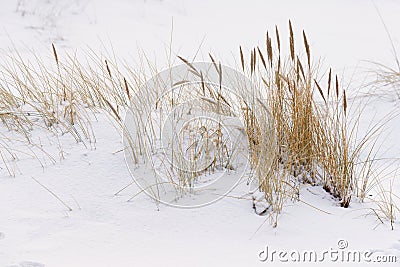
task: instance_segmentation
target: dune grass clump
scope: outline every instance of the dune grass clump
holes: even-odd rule
[[[32,129],[39,128],[56,136],[69,134],[78,142],[92,145],[97,141],[91,123],[91,117],[102,110],[111,118],[111,122],[124,136],[126,142],[123,150],[129,150],[134,165],[149,164],[152,170],[167,177],[168,183],[179,189],[190,188],[202,175],[235,168],[232,162],[240,156],[240,148],[231,146],[222,125],[240,121],[242,126],[236,128],[245,135],[250,153],[248,157],[257,191],[263,196],[253,201],[264,201],[268,204],[257,214],[268,214],[273,225],[277,226],[278,218],[288,200],[299,200],[302,184],[320,185],[335,198],[340,206],[348,207],[355,196],[363,201],[370,189],[370,177],[374,176],[371,163],[375,161],[372,149],[380,126],[370,130],[359,140],[357,135],[360,114],[351,112],[346,90],[342,88],[339,78],[329,70],[325,74],[319,61],[314,62],[309,43],[304,30],[302,34],[301,50],[297,50],[292,26],[289,20],[289,31],[288,54],[283,51],[280,35],[277,26],[273,35],[267,32],[264,47],[255,47],[246,54],[240,46],[240,71],[251,80],[251,86],[241,81],[230,81],[236,91],[234,96],[222,86],[223,72],[220,64],[210,55],[213,75],[220,81],[213,84],[205,82],[206,74],[199,70],[194,63],[179,57],[191,75],[200,82],[194,84],[189,82],[187,76],[168,85],[159,80],[153,80],[153,87],[143,87],[150,75],[154,77],[159,73],[157,66],[151,64],[144,55],[137,70],[126,64],[119,64],[115,58],[99,55],[91,50],[82,61],[75,55],[60,56],[52,44],[53,65],[46,65],[36,55],[34,63],[24,59],[18,54],[6,58],[1,67],[0,88],[0,119],[4,127],[32,147],[36,147],[51,158],[31,137]],[[19,158],[12,146],[13,140],[1,132],[0,147],[0,161],[11,176],[15,174],[7,158],[14,160]],[[393,223],[397,209],[393,200],[393,194],[382,188],[381,201],[374,213],[387,218]],[[180,120],[186,119],[184,113],[179,111],[179,106],[185,106],[191,112],[212,114],[213,120],[197,120],[183,125],[180,132],[174,130]],[[387,69],[379,75],[381,84],[399,85],[400,75],[395,70]],[[169,113],[173,113],[169,144],[161,144],[161,126]],[[123,120],[124,115],[133,111],[133,121],[136,131],[130,132]],[[158,185],[154,190],[155,195],[160,193]],[[188,192],[177,192],[182,195]]]
[[[281,212],[284,202],[290,199],[297,199],[301,184],[320,185],[335,198],[342,207],[349,207],[352,198],[365,194],[365,186],[372,170],[369,163],[373,161],[371,147],[379,127],[374,128],[365,134],[361,141],[357,141],[359,114],[351,113],[345,89],[342,89],[337,75],[333,75],[331,69],[324,77],[320,77],[321,67],[319,62],[313,63],[309,44],[304,30],[302,35],[303,51],[297,52],[295,48],[295,40],[292,26],[289,20],[289,50],[287,58],[283,56],[278,28],[276,28],[274,43],[269,31],[266,36],[266,44],[264,49],[257,47],[250,51],[250,63],[248,67],[242,48],[240,47],[241,69],[252,77],[260,96],[252,107],[244,112],[249,142],[252,151],[251,162],[258,180],[259,190],[264,193],[264,198],[269,205],[262,213],[269,211],[276,215]],[[370,153],[367,159],[361,159],[361,154],[366,151]],[[272,223],[277,224],[276,216]]]
[[[55,163],[56,159],[42,148],[38,141],[33,139],[31,134],[34,129],[40,129],[56,137],[67,134],[73,137],[77,143],[81,143],[88,147],[94,147],[96,140],[91,121],[96,111],[104,110],[118,121],[121,121],[119,107],[127,106],[129,95],[129,86],[126,79],[121,76],[119,71],[105,59],[93,53],[88,53],[90,59],[86,59],[87,63],[81,63],[74,54],[62,58],[58,55],[54,44],[52,50],[54,60],[52,64],[45,64],[39,56],[32,54],[33,60],[24,59],[16,50],[12,56],[5,56],[1,66],[0,89],[0,119],[4,127],[15,135],[13,139],[2,138],[0,146],[0,152],[4,166],[9,166],[11,161],[17,160],[20,152],[11,145],[13,141],[25,142],[30,153],[23,153],[39,160],[40,156],[34,151],[33,147]],[[9,175],[16,175],[14,170],[7,168]],[[60,157],[62,158],[62,150],[60,146]]]

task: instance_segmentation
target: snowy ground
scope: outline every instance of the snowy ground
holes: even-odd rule
[[[65,158],[43,168],[33,159],[20,159],[16,178],[0,175],[0,266],[252,266],[272,264],[258,260],[259,252],[267,246],[271,249],[324,251],[337,248],[339,239],[347,241],[350,249],[375,251],[378,255],[397,255],[397,264],[383,263],[370,263],[366,266],[397,266],[400,259],[400,225],[398,221],[393,232],[388,224],[382,224],[373,216],[365,216],[370,212],[365,205],[355,203],[348,209],[339,208],[321,188],[304,186],[300,196],[303,201],[287,205],[277,228],[273,228],[252,210],[251,201],[228,197],[212,205],[199,209],[179,209],[162,206],[158,209],[146,195],[142,194],[127,202],[137,191],[134,185],[117,196],[113,195],[132,180],[125,164],[121,139],[105,117],[99,114],[97,121],[93,121],[97,142],[95,149],[85,148],[66,135],[62,141]],[[170,38],[173,17],[173,48],[176,53],[191,58],[203,41],[199,59],[211,52],[228,65],[234,64],[232,54],[237,55],[239,45],[248,48],[263,44],[266,30],[272,31],[276,23],[282,31],[281,35],[286,36],[287,20],[291,18],[299,37],[303,28],[307,31],[314,56],[321,57],[348,81],[353,80],[355,85],[360,84],[368,64],[361,60],[374,60],[393,66],[394,60],[385,30],[373,2],[379,10],[392,36],[395,46],[399,47],[400,38],[399,25],[400,2],[396,1],[333,1],[329,3],[318,1],[246,1],[120,0],[58,0],[3,0],[0,11],[0,48],[6,51],[14,45],[23,56],[30,50],[49,58],[52,41],[62,51],[73,51],[89,47],[100,50],[113,46],[116,55],[134,61],[137,49],[142,48],[160,63],[165,62],[165,50]],[[378,122],[389,110],[398,109],[398,105],[389,97],[374,97],[368,107],[361,125],[368,125],[371,118]],[[381,146],[385,157],[398,157],[400,146],[397,139],[400,126],[398,118],[388,124],[384,133],[385,143]],[[33,177],[52,190],[71,207],[70,212],[35,181]],[[54,141],[47,148],[57,154],[57,145]],[[394,192],[400,193],[400,182],[394,184]],[[317,207],[325,212],[317,210],[309,205]],[[341,266],[353,266],[344,262]]]

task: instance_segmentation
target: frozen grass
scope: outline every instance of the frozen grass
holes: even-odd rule
[[[230,169],[232,160],[239,154],[237,147],[229,147],[221,127],[229,118],[236,118],[242,121],[250,150],[249,160],[253,170],[257,190],[263,194],[263,200],[269,205],[259,214],[269,214],[272,225],[277,226],[278,217],[288,200],[298,200],[301,183],[320,185],[337,199],[341,207],[348,207],[355,196],[362,201],[370,188],[373,171],[371,163],[374,159],[373,149],[380,126],[373,127],[360,140],[358,131],[359,113],[350,111],[351,106],[337,76],[330,71],[323,77],[319,62],[314,63],[306,35],[303,30],[302,39],[304,51],[295,51],[295,37],[289,21],[289,46],[288,57],[281,49],[281,39],[276,27],[274,42],[267,32],[265,49],[257,47],[250,51],[250,58],[246,57],[240,47],[241,70],[251,79],[254,86],[239,88],[237,98],[222,90],[222,77],[221,64],[211,58],[215,73],[219,76],[219,86],[212,87],[203,82],[193,89],[183,90],[177,96],[164,84],[154,81],[155,87],[141,87],[147,78],[158,74],[158,68],[143,55],[138,68],[134,70],[126,64],[121,64],[114,58],[107,58],[91,50],[81,61],[76,55],[60,56],[53,44],[54,65],[48,66],[35,55],[35,62],[29,62],[16,53],[3,63],[0,85],[0,118],[4,126],[31,146],[35,146],[30,139],[30,132],[35,128],[41,128],[56,135],[68,133],[78,142],[95,144],[95,136],[88,118],[101,110],[107,112],[113,123],[123,134],[135,165],[148,163],[154,172],[161,166],[170,183],[177,187],[177,194],[184,195],[179,189],[192,186],[196,179],[219,168]],[[182,138],[177,147],[173,141],[168,149],[172,161],[157,163],[154,154],[159,149],[158,144],[163,114],[167,114],[183,103],[190,103],[194,99],[203,99],[192,108],[198,108],[199,114],[206,109],[217,117],[216,124],[209,124],[205,121],[187,124],[183,132],[176,132],[173,126],[171,136]],[[385,218],[393,224],[397,210],[392,190],[383,188],[381,182],[374,183],[381,193],[376,201],[377,209],[372,211],[380,219]],[[12,140],[1,138],[0,153],[4,166],[11,176],[15,174],[8,161],[18,158],[12,147]],[[136,130],[133,134],[126,129],[122,119],[126,112],[133,112]],[[381,81],[395,85],[398,80],[398,72],[381,72]],[[180,59],[195,76],[205,79],[193,63],[181,57]],[[173,85],[180,88],[185,84],[183,79]],[[144,122],[143,114],[156,118]],[[361,154],[368,154],[367,158],[361,158]],[[176,167],[172,172],[169,163]],[[163,102],[156,101],[163,95]],[[182,113],[175,120],[183,119]],[[156,197],[158,193],[158,186],[154,191]]]
[[[397,114],[388,114],[387,119],[380,123],[372,126],[364,133],[360,133],[358,127],[366,102],[356,107],[346,98],[346,90],[342,88],[337,75],[333,75],[331,69],[326,76],[326,87],[321,86],[320,67],[319,63],[313,64],[310,50],[305,32],[302,33],[304,51],[296,52],[293,30],[289,21],[289,50],[288,57],[284,57],[281,48],[281,40],[277,27],[275,33],[275,43],[267,32],[265,51],[257,47],[250,51],[250,60],[246,59],[240,47],[240,61],[242,70],[251,78],[257,89],[249,95],[256,96],[252,103],[247,103],[244,112],[246,131],[252,154],[250,158],[258,183],[258,188],[263,193],[267,206],[261,213],[269,214],[273,225],[277,225],[277,216],[282,210],[284,203],[297,198],[302,183],[309,183],[315,185],[322,185],[324,189],[336,198],[342,207],[348,207],[353,197],[363,202],[366,195],[366,191],[371,184],[375,184],[379,189],[379,199],[374,200],[381,214],[393,224],[394,212],[399,209],[394,207],[392,190],[383,189],[381,182],[376,177],[374,166],[377,137],[385,123],[394,118]],[[382,203],[386,203],[383,209]]]
[[[241,66],[243,71],[252,77],[261,97],[245,113],[247,132],[252,150],[252,165],[259,180],[259,190],[264,192],[265,199],[269,205],[263,213],[275,214],[272,221],[275,226],[277,222],[276,214],[280,213],[286,200],[297,199],[301,183],[309,183],[313,185],[322,185],[325,190],[334,196],[342,207],[349,207],[352,197],[363,197],[372,171],[370,163],[374,161],[372,148],[380,126],[375,126],[360,138],[358,128],[360,114],[349,111],[350,105],[346,97],[346,90],[342,89],[338,77],[329,70],[325,89],[321,86],[319,73],[321,69],[319,63],[313,63],[306,35],[303,30],[303,43],[304,51],[296,52],[292,27],[289,21],[289,50],[288,57],[284,57],[281,48],[281,38],[276,27],[274,43],[268,32],[266,39],[265,57],[259,46],[250,52],[250,67],[246,65],[242,49],[240,49]],[[362,160],[361,153],[370,155]]]

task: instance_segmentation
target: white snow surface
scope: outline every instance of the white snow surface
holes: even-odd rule
[[[198,209],[180,209],[161,205],[157,207],[147,195],[141,194],[127,202],[139,189],[134,185],[115,196],[116,192],[132,181],[122,153],[122,137],[103,114],[97,114],[93,122],[97,143],[86,148],[68,136],[60,137],[66,159],[60,159],[55,138],[38,130],[32,134],[44,141],[47,150],[55,153],[56,163],[44,162],[44,169],[35,159],[21,158],[17,163],[17,177],[11,177],[2,171],[0,178],[0,266],[255,266],[273,264],[258,260],[259,252],[266,247],[277,250],[323,250],[337,247],[338,240],[347,240],[350,249],[376,251],[384,255],[397,255],[397,263],[370,263],[366,266],[398,266],[400,259],[400,224],[397,219],[392,232],[389,223],[381,224],[375,216],[368,216],[370,204],[352,203],[348,209],[341,208],[322,188],[304,185],[301,194],[301,202],[288,203],[279,219],[277,228],[271,227],[265,217],[254,214],[251,200],[227,197],[214,204]],[[275,23],[281,30],[281,39],[286,38],[288,18],[292,20],[296,35],[301,41],[301,29],[306,29],[313,57],[323,57],[325,66],[330,66],[354,85],[360,85],[369,65],[364,60],[378,61],[393,66],[394,59],[390,43],[378,13],[377,8],[392,36],[394,47],[400,47],[400,2],[395,0],[367,1],[298,1],[124,0],[107,1],[103,0],[2,0],[0,12],[0,48],[3,54],[14,53],[13,46],[24,56],[33,51],[51,61],[51,42],[56,45],[60,53],[90,48],[100,51],[113,48],[117,56],[134,62],[139,48],[162,65],[165,61],[172,28],[174,53],[191,58],[202,44],[198,58],[206,58],[209,51],[227,65],[235,65],[232,54],[237,55],[239,45],[246,48],[264,44],[266,30],[274,31]],[[360,123],[364,129],[373,121],[380,121],[388,111],[400,108],[390,95],[386,97],[375,96],[371,100]],[[398,117],[386,125],[381,151],[385,157],[398,157],[400,149],[398,138],[400,121]],[[32,178],[32,177],[53,191],[73,209],[68,210]],[[326,263],[322,265],[356,266],[355,263]],[[400,196],[400,182],[395,181],[393,191]],[[388,171],[398,166],[386,166]]]

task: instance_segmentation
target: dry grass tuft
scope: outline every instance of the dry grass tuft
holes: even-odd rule
[[[337,74],[334,79],[331,68],[328,73],[326,87],[321,86],[319,74],[320,64],[312,62],[310,47],[304,30],[303,37],[305,65],[300,54],[295,53],[294,35],[292,25],[289,20],[289,57],[284,59],[281,53],[279,32],[276,27],[275,36],[277,48],[273,50],[270,33],[266,33],[266,52],[269,64],[263,64],[263,56],[260,50],[258,54],[262,64],[255,68],[256,54],[252,52],[250,71],[249,75],[253,78],[259,98],[256,104],[246,107],[244,114],[247,134],[252,153],[251,160],[258,183],[259,190],[264,193],[264,197],[269,206],[267,210],[271,216],[273,225],[277,225],[277,217],[287,200],[297,199],[302,182],[320,186],[336,198],[341,207],[349,207],[352,198],[365,195],[365,190],[373,171],[370,163],[374,160],[372,153],[373,145],[382,126],[376,126],[369,130],[361,140],[357,142],[358,124],[360,115],[349,112],[349,103],[345,89],[341,89]],[[368,154],[367,159],[362,159],[361,154]],[[240,49],[241,59],[244,52]],[[257,75],[254,74],[254,69],[258,70]],[[330,93],[334,87],[335,94]]]
[[[82,61],[78,60],[77,55],[60,55],[52,43],[52,48],[55,64],[47,66],[34,54],[35,62],[24,60],[17,52],[2,62],[0,84],[0,119],[4,127],[26,142],[30,147],[35,145],[30,135],[34,128],[44,129],[56,136],[67,133],[78,142],[94,144],[96,140],[90,121],[91,115],[99,111],[106,111],[113,123],[125,136],[134,164],[150,163],[153,169],[162,168],[170,183],[179,188],[191,186],[202,174],[232,168],[231,161],[239,151],[229,146],[222,125],[233,117],[242,120],[250,151],[250,160],[258,190],[268,204],[262,214],[268,214],[273,225],[277,226],[278,218],[287,200],[298,200],[302,184],[320,185],[337,199],[341,207],[348,207],[353,197],[365,198],[370,187],[369,177],[373,176],[371,164],[375,158],[369,144],[375,144],[375,138],[381,127],[372,128],[358,143],[357,138],[359,114],[352,113],[346,90],[342,88],[338,76],[329,71],[325,83],[319,62],[313,62],[310,45],[305,32],[301,32],[304,51],[295,51],[295,37],[291,21],[289,21],[289,50],[287,56],[283,54],[278,27],[275,27],[274,40],[270,33],[266,34],[265,48],[256,47],[250,50],[248,59],[240,46],[240,70],[254,83],[250,89],[245,86],[237,88],[239,99],[226,92],[222,85],[224,74],[221,65],[210,55],[211,62],[219,81],[212,87],[206,80],[207,74],[198,69],[196,65],[183,57],[178,57],[195,77],[202,81],[189,90],[183,89],[188,81],[183,78],[172,85],[179,93],[157,80],[153,81],[155,88],[143,88],[144,81],[158,73],[158,68],[143,55],[136,70],[125,64],[121,65],[114,59],[90,51]],[[160,125],[166,119],[162,114],[167,114],[183,103],[190,103],[194,99],[200,99],[199,112],[207,111],[213,113],[217,119],[213,125],[204,120],[187,124],[179,134],[172,129],[172,136],[182,138],[178,145],[171,141],[168,148],[172,165],[179,167],[172,170],[166,161],[155,163],[154,156],[158,150],[157,145],[161,135]],[[397,209],[394,203],[392,191],[382,188],[378,208],[372,211],[380,218],[385,216],[393,223]],[[4,168],[12,176],[16,172],[10,161],[18,159],[17,152],[12,147],[12,140],[4,136],[0,141],[0,155]],[[384,68],[378,74],[379,84],[400,86],[400,73],[392,69]],[[129,111],[134,113],[136,132],[132,135],[125,126],[122,117]],[[143,114],[156,115],[156,120],[143,121]],[[200,157],[204,158],[209,165],[201,165]],[[183,119],[183,114],[178,114],[177,120]],[[367,151],[366,160],[360,157]],[[158,187],[154,191],[155,195],[159,194]]]

